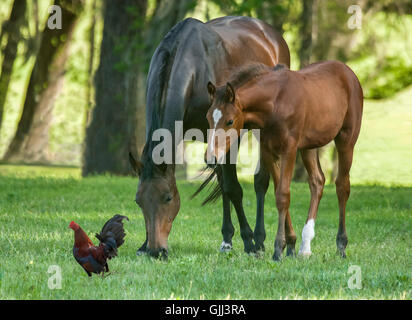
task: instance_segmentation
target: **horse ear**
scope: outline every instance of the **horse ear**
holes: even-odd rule
[[[129,154],[129,161],[132,167],[133,171],[139,175],[141,174],[143,167],[143,163],[141,161],[135,160],[135,159],[130,151]]]
[[[228,82],[227,81],[226,88],[226,97],[228,100],[228,102],[233,103],[235,100],[235,92],[233,86]]]
[[[215,95],[216,89],[215,85],[211,82],[209,81],[207,85],[208,92],[210,97],[211,101],[213,101]]]

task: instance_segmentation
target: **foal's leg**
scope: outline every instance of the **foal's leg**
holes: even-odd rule
[[[228,193],[222,192],[223,212],[223,219],[221,233],[222,231],[223,238],[222,245],[221,243],[220,250],[222,252],[227,252],[232,250],[232,238],[234,234],[234,227],[231,219],[230,200],[227,194]],[[222,190],[223,190],[223,178],[221,175],[218,179],[218,181]]]
[[[295,256],[295,251],[296,235],[292,225],[292,223],[290,215],[290,210],[288,209],[285,220],[285,237],[287,249],[286,256]],[[274,162],[269,163],[271,164],[266,164],[271,175],[274,183],[274,187],[275,195],[280,178],[280,172],[279,161],[278,159]]]
[[[275,243],[275,251],[273,257],[274,261],[280,261],[282,253],[286,245],[286,237],[285,233],[286,225],[290,202],[290,186],[292,178],[297,149],[293,148],[280,156],[280,175],[279,182],[276,189],[276,206],[277,204],[279,218],[278,223],[278,228]]]
[[[256,223],[254,234],[255,245],[256,251],[262,250],[263,251],[265,250],[264,246],[264,242],[266,235],[264,225],[264,207],[265,195],[268,189],[270,176],[263,162],[261,156],[260,162],[260,166],[259,171],[254,177],[254,187],[256,195],[257,204]]]
[[[248,253],[255,252],[255,247],[253,241],[253,233],[249,225],[244,212],[242,203],[243,193],[242,189],[239,183],[237,178],[236,165],[228,162],[222,166],[223,184],[223,194],[227,196],[231,201],[235,208],[239,222],[240,228],[240,232],[242,239],[244,243],[244,251]]]
[[[324,186],[325,182],[325,178],[320,166],[317,149],[312,149],[310,150],[301,150],[301,154],[304,165],[308,173],[308,181],[311,193],[311,197],[310,206],[307,219],[304,227],[302,231],[302,241],[299,252],[299,255],[310,256],[311,252],[310,244],[315,235],[314,229],[315,221],[317,214],[319,203],[322,196]]]
[[[339,224],[338,233],[336,239],[337,248],[341,256],[344,258],[346,257],[345,249],[347,245],[348,241],[345,224],[345,219],[346,203],[349,197],[350,193],[350,185],[349,172],[351,167],[353,156],[353,150],[354,144],[346,143],[346,142],[342,134],[340,134],[335,138],[335,142],[338,154],[338,174],[335,182],[336,186],[336,191],[338,199],[339,205]]]

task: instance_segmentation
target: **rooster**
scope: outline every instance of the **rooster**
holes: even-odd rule
[[[101,274],[103,275],[110,270],[106,261],[117,256],[117,250],[124,242],[125,233],[123,226],[123,219],[129,220],[128,217],[120,215],[116,215],[106,222],[101,231],[100,234],[96,234],[96,237],[100,242],[99,246],[95,246],[86,234],[78,224],[72,221],[69,226],[74,232],[74,239],[73,254],[75,259],[83,268],[89,277],[91,277],[92,273]]]

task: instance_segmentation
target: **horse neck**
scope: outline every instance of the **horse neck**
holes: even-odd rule
[[[246,85],[238,89],[237,93],[242,110],[244,118],[245,125],[255,126],[262,129],[265,125],[265,120],[270,116],[273,111],[273,100],[271,95],[265,94],[253,84],[246,84]]]

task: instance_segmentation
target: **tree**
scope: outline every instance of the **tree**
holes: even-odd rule
[[[119,3],[109,0],[105,0],[103,36],[101,47],[100,62],[95,78],[95,95],[96,105],[92,111],[91,122],[87,129],[82,172],[83,175],[108,172],[121,175],[130,174],[128,155],[129,151],[135,154],[139,153],[145,141],[145,100],[146,76],[150,59],[156,47],[172,26],[182,19],[195,2],[191,0],[175,1],[157,1],[153,14],[149,15],[146,0],[126,0]]]
[[[314,0],[303,0],[302,3],[303,7],[301,15],[301,22],[299,34],[300,38],[300,45],[299,52],[300,68],[302,68],[309,64],[311,55],[312,47],[312,28],[313,12]]]
[[[303,0],[302,3],[303,8],[301,13],[299,33],[300,46],[298,52],[299,56],[300,68],[307,66],[310,62],[311,55],[312,49],[312,28],[313,12],[314,0]],[[303,162],[299,154],[296,159],[294,172],[293,179],[295,181],[306,181],[307,177],[307,173],[304,166]]]
[[[0,79],[0,129],[1,131],[4,107],[12,72],[13,65],[17,55],[17,47],[21,37],[20,30],[22,26],[25,23],[26,1],[21,1],[15,0],[13,4],[11,11],[10,17],[3,25],[0,37],[0,45],[4,36],[7,37],[7,43],[2,53],[4,58],[3,57]]]
[[[61,29],[58,28],[52,29],[46,26],[41,36],[40,46],[37,54],[36,61],[31,74],[22,113],[17,130],[3,158],[6,161],[18,162],[22,161],[27,162],[44,162],[48,161],[48,134],[55,100],[62,88],[65,70],[65,66],[69,53],[69,46],[75,24],[79,14],[74,8],[75,4],[68,0],[56,0],[54,4],[61,8]],[[77,9],[82,8],[77,5]]]
[[[274,0],[270,1],[262,0],[256,0],[242,1],[240,2],[232,0],[211,0],[217,5],[218,5],[223,12],[228,15],[238,15],[255,16],[273,26],[279,33],[283,34],[283,26],[290,16],[290,8],[294,1],[295,0]]]

